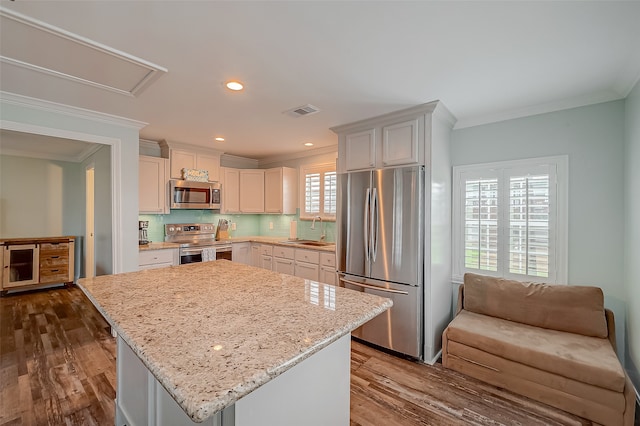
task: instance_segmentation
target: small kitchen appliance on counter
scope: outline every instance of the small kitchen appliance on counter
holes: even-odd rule
[[[145,245],[149,243],[147,233],[149,222],[150,221],[139,221],[139,245]]]

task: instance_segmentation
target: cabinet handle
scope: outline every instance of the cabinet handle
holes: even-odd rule
[[[51,270],[51,272],[57,272],[61,271],[58,269],[54,269],[56,270]]]
[[[52,259],[56,259],[60,257],[61,256],[51,256]]]

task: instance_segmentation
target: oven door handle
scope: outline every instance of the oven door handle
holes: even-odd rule
[[[191,254],[195,254],[202,253],[203,248],[185,248],[180,250],[180,254],[182,255]]]
[[[222,245],[218,246],[214,246],[216,250],[216,252],[225,252],[232,251],[232,246],[230,245]]]

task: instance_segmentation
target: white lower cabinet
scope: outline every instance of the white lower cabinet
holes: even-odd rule
[[[335,268],[334,268],[323,266],[320,267],[319,276],[319,281],[323,283],[333,285],[337,285],[337,281],[336,272]]]
[[[272,256],[266,255],[261,255],[260,262],[260,267],[264,269],[271,270],[273,269],[273,260]]]
[[[163,249],[159,250],[147,250],[139,252],[139,270],[152,269],[167,267],[177,265],[179,264],[179,254],[178,249]]]
[[[281,258],[273,257],[273,270],[277,272],[286,274],[290,275],[294,275],[295,270],[294,265],[294,260],[290,259]]]
[[[250,252],[250,264],[251,266],[260,267],[261,260],[260,251],[261,244],[257,243],[251,243]]]
[[[251,259],[251,243],[247,242],[240,243],[232,243],[232,258],[234,262],[242,263],[245,264],[250,265],[252,264]]]
[[[319,281],[319,265],[310,263],[302,262],[296,260],[295,265],[295,276],[315,281]]]

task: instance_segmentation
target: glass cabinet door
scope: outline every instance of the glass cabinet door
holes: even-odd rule
[[[3,252],[4,260],[3,283],[3,287],[9,287],[33,284],[39,283],[39,252],[37,244],[30,244],[28,245],[13,245],[5,246]]]

